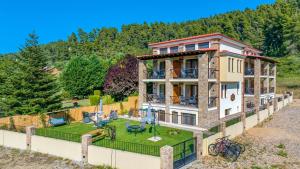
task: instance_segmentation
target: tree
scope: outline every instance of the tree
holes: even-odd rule
[[[110,68],[106,76],[104,86],[104,92],[110,95],[111,95],[118,100],[122,100],[126,97],[135,92],[138,91],[138,62],[136,58],[132,56],[126,56],[124,59],[114,66]]]
[[[99,89],[103,85],[104,81],[105,74],[108,68],[108,64],[106,60],[98,60],[96,56],[86,56],[82,57],[76,56],[71,59],[66,66],[61,75],[60,80],[65,91],[69,92],[70,96],[76,97],[74,96],[81,97],[87,96],[92,93],[93,89]]]
[[[9,71],[14,71],[13,76],[7,78],[5,84],[8,90],[5,94],[4,103],[9,110],[15,113],[20,114],[30,114],[41,113],[56,110],[61,108],[61,98],[59,92],[60,91],[53,76],[48,71],[47,62],[47,58],[38,43],[38,36],[34,33],[29,34],[29,39],[26,40],[25,47],[21,50],[19,59],[21,59],[17,65],[18,71],[11,70]]]

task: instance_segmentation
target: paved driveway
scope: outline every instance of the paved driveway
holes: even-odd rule
[[[243,136],[236,138],[236,140],[246,145],[246,151],[240,157],[236,162],[232,163],[228,162],[221,157],[203,157],[202,162],[198,161],[194,163],[188,168],[193,169],[200,168],[211,169],[209,168],[216,169],[230,168],[234,169],[238,168],[261,169],[300,169],[300,100],[295,100],[293,103],[276,113],[269,119],[259,126],[258,126],[247,131],[247,133]]]

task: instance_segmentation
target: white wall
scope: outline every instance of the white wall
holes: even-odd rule
[[[226,128],[226,135],[229,136],[230,139],[234,138],[239,135],[243,133],[243,124],[244,123],[240,122],[238,123],[237,123]]]
[[[88,163],[92,164],[93,165],[103,165],[103,164],[111,166],[122,169],[160,169],[160,157],[157,157],[153,156],[134,153],[123,151],[106,148],[91,145],[88,149],[89,158],[88,159]]]
[[[255,114],[246,118],[246,126],[245,124],[246,130],[247,130],[257,125],[258,123],[258,121],[257,114]]]
[[[26,134],[22,133],[15,132],[3,130],[0,130],[0,145],[7,147],[15,148],[19,149],[26,150],[27,147],[26,142]]]
[[[225,50],[233,53],[241,54],[243,53],[243,49],[242,48],[235,45],[230,44],[225,42],[221,42],[220,45],[220,49],[221,51]]]
[[[77,161],[81,161],[82,160],[81,153],[81,143],[77,143],[68,141],[50,138],[46,137],[36,136],[32,136],[32,141],[31,150],[34,151],[38,152],[52,155],[68,159]]]
[[[268,109],[264,109],[266,110],[263,110],[259,112],[260,116],[260,122],[263,121],[268,118]]]
[[[242,98],[241,83],[239,82],[230,83],[226,83],[222,82],[220,86],[220,96],[223,95],[221,93],[222,92],[221,87],[224,84],[228,85],[227,86],[226,99],[223,91],[223,94],[224,98],[220,98],[220,118],[224,118],[225,116],[225,109],[227,109],[231,108],[231,110],[230,115],[241,112],[242,104]],[[233,101],[231,101],[231,95],[234,94],[235,96],[235,100]],[[237,90],[237,83],[240,83],[238,93]]]

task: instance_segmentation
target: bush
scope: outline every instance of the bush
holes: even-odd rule
[[[94,95],[101,96],[101,91],[99,90],[94,90]]]
[[[110,95],[106,95],[102,97],[103,102],[104,106],[106,104],[111,104],[115,102],[115,101]]]
[[[90,97],[89,95],[90,105],[94,106],[99,104],[100,100],[100,96],[96,95],[91,95]]]

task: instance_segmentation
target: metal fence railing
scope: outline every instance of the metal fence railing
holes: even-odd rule
[[[93,145],[103,147],[115,149],[131,152],[143,154],[155,156],[160,156],[160,146],[148,145],[136,143],[120,141],[113,140],[107,139],[103,139],[93,143]]]
[[[36,128],[35,135],[46,137],[58,139],[69,141],[76,142],[81,142],[81,135],[79,134],[70,133],[58,131],[52,130],[47,130],[47,128],[38,128],[37,130]]]

